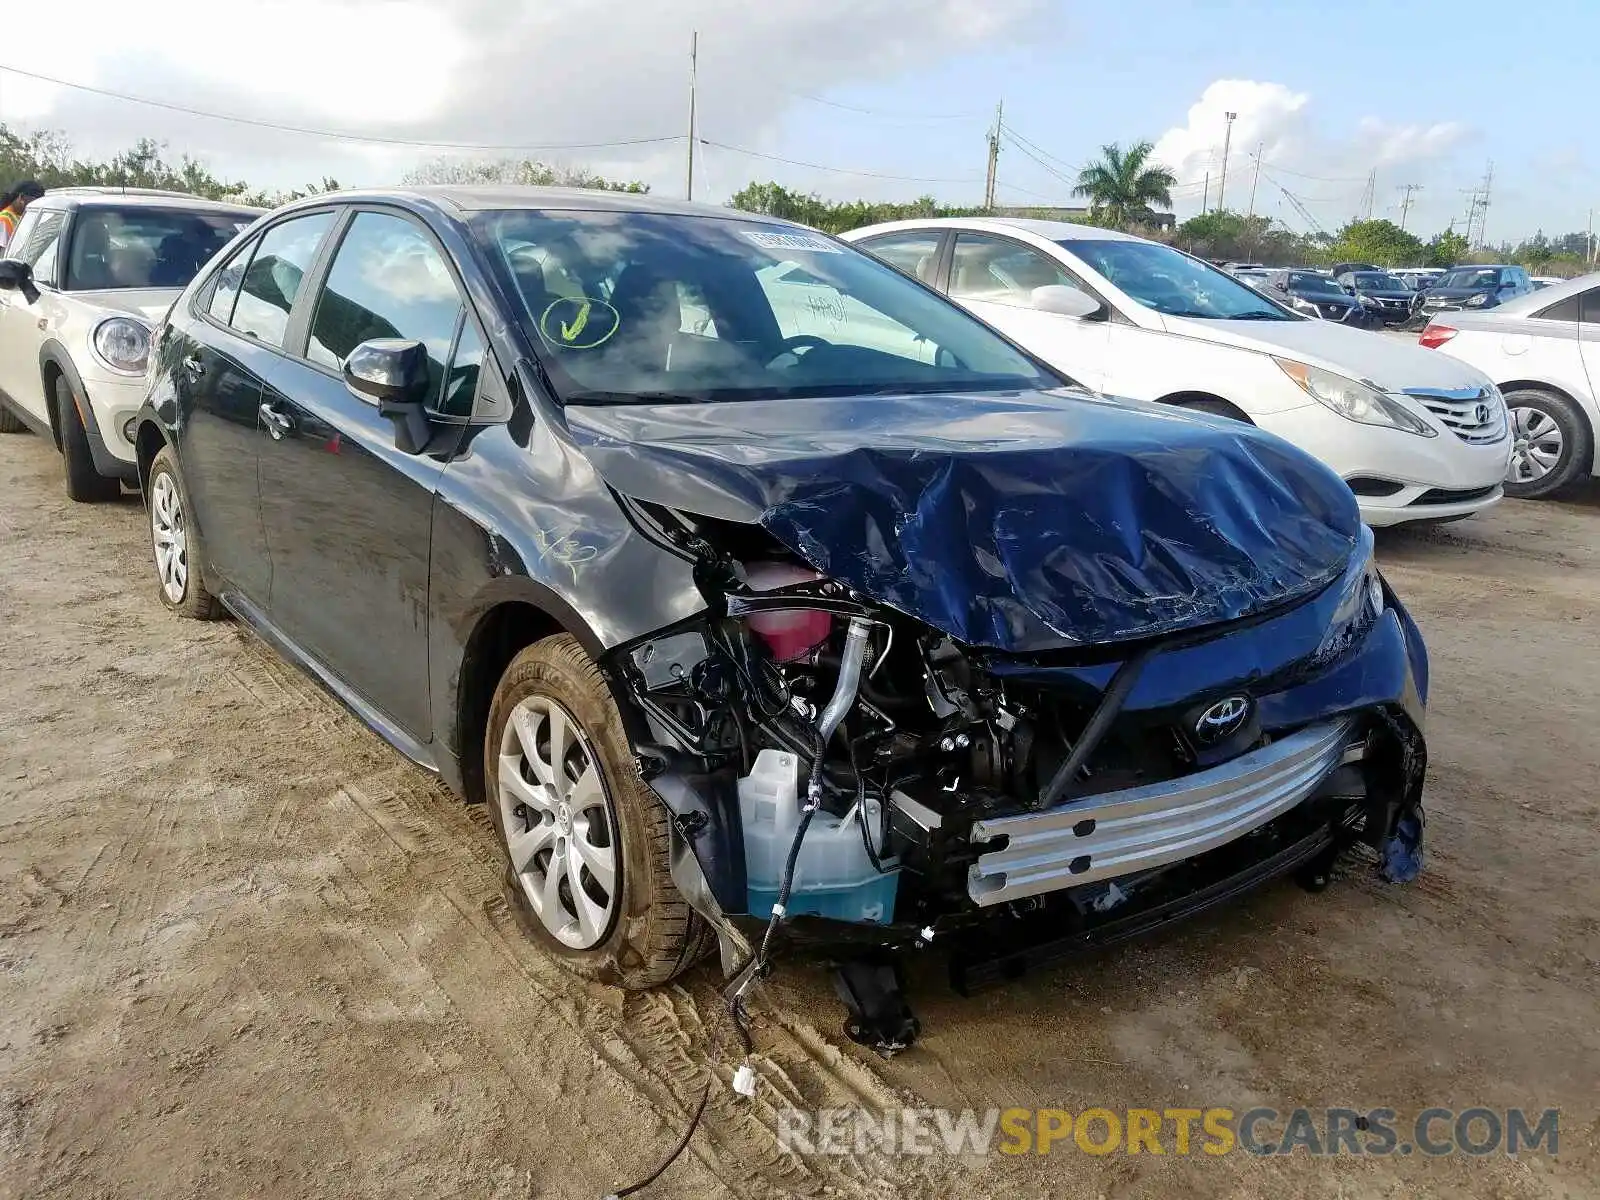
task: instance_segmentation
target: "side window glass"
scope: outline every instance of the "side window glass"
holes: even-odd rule
[[[39,214],[37,223],[28,228],[28,219],[33,213],[25,213],[23,223],[19,225],[14,245],[21,247],[14,256],[30,265],[35,283],[56,287],[58,274],[57,268],[60,239],[65,221],[65,214],[59,211],[47,211]]]
[[[229,324],[232,319],[235,305],[245,273],[255,248],[260,243],[258,238],[253,239],[239,250],[217,274],[211,286],[212,290],[208,305],[208,312],[212,318],[224,324]]]
[[[337,369],[355,346],[373,338],[399,338],[423,342],[429,353],[431,395],[438,396],[462,303],[446,263],[421,228],[406,219],[382,213],[362,212],[356,215],[336,253],[313,316],[307,359]]]
[[[44,210],[34,207],[24,212],[13,232],[4,255],[6,259],[20,260],[21,256],[20,251]]]
[[[1583,295],[1574,295],[1547,307],[1534,314],[1538,319],[1565,322],[1575,322],[1581,320]],[[1600,317],[1600,312],[1595,312],[1596,317]]]
[[[231,321],[234,330],[275,347],[283,346],[292,307],[324,237],[332,225],[334,213],[322,212],[290,220],[266,230],[241,281]]]
[[[1581,310],[1580,319],[1584,324],[1600,326],[1600,286],[1588,290],[1579,297],[1581,301]]]
[[[1032,307],[1032,290],[1039,286],[1060,285],[1083,289],[1070,273],[1037,250],[1007,240],[986,235],[961,233],[956,237],[949,291],[950,297],[1022,307]]]
[[[484,344],[473,321],[467,318],[463,325],[445,380],[439,407],[440,412],[448,416],[467,417],[472,416],[479,377],[485,354]]]
[[[861,242],[860,246],[897,269],[926,283],[931,282],[942,235],[936,232],[909,232],[886,235]]]
[[[692,282],[679,281],[676,285],[680,312],[680,323],[679,332],[709,338],[718,338],[719,334],[709,306],[700,288]]]

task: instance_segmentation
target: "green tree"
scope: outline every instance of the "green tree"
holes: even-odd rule
[[[1424,253],[1425,265],[1437,268],[1448,268],[1463,260],[1469,249],[1467,240],[1465,236],[1451,229],[1434,235],[1426,245]]]
[[[1370,262],[1384,266],[1398,266],[1420,261],[1424,252],[1424,245],[1421,240],[1386,219],[1351,221],[1338,232],[1333,249],[1336,255],[1345,259]]]
[[[984,209],[942,205],[933,196],[925,196],[909,202],[827,201],[816,193],[798,193],[770,180],[765,183],[750,183],[732,196],[728,203],[731,208],[794,221],[826,232],[839,233],[877,223],[903,219],[979,215]]]
[[[1101,159],[1081,169],[1073,195],[1089,199],[1091,211],[1102,215],[1115,227],[1147,217],[1157,208],[1168,209],[1172,207],[1170,191],[1177,181],[1171,171],[1162,166],[1148,162],[1154,145],[1146,141],[1134,144],[1124,153],[1117,143],[1103,145]]]
[[[636,180],[627,182],[609,180],[586,168],[562,166],[529,159],[470,160],[442,157],[421,165],[406,174],[401,182],[408,184],[505,184],[535,186],[561,186],[631,193],[648,193],[648,185]]]

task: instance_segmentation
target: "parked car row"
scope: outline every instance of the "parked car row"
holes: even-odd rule
[[[161,312],[130,305],[146,335],[91,338],[87,351],[126,365],[147,356],[141,404],[119,427],[146,500],[157,594],[178,615],[241,619],[413,760],[489,811],[514,907],[534,940],[575,970],[628,988],[661,985],[718,945],[736,1009],[777,948],[811,940],[836,947],[851,1036],[888,1052],[918,1032],[884,952],[945,946],[958,984],[1005,979],[1052,957],[1165,924],[1285,872],[1320,890],[1346,845],[1370,843],[1391,881],[1420,870],[1427,656],[1416,627],[1377,571],[1357,500],[1337,473],[1268,430],[1352,445],[1352,461],[1411,474],[1483,462],[1491,493],[1506,454],[1498,396],[1476,371],[1448,358],[1302,318],[1170,248],[1071,226],[969,221],[864,231],[859,238],[909,275],[841,241],[774,219],[626,194],[514,188],[419,188],[316,196],[270,213],[230,239]],[[1127,357],[1205,365],[1221,392],[1118,400],[1083,389],[1135,384]],[[46,276],[23,237],[3,279],[19,312],[72,303],[73,271]],[[60,241],[68,262],[86,225],[77,212]],[[1463,389],[1485,413],[1460,414]]]
[[[1511,415],[1512,447],[1506,492],[1519,497],[1544,497],[1579,479],[1600,473],[1595,453],[1595,430],[1600,427],[1600,274],[1592,274],[1497,303],[1436,312],[1420,335],[1420,343],[1471,365],[1500,382]]]
[[[843,235],[942,292],[1080,383],[1098,391],[1230,417],[1269,430],[1322,459],[1345,479],[1358,499],[1363,519],[1374,526],[1466,516],[1500,500],[1510,447],[1505,409],[1495,385],[1478,370],[1326,320],[1310,320],[1210,265],[1164,244],[1096,227],[1006,218],[951,218],[895,222]]]

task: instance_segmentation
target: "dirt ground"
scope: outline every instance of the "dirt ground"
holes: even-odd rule
[[[140,505],[77,506],[63,498],[58,458],[34,437],[0,437],[0,745],[0,1197],[597,1197],[640,1176],[677,1137],[712,1057],[729,1058],[710,965],[659,994],[627,995],[574,981],[526,945],[503,902],[487,825],[234,625],[178,622],[157,604]],[[1427,634],[1433,657],[1428,871],[1415,886],[1387,887],[1356,863],[1322,896],[1277,885],[1181,929],[966,1000],[947,992],[933,958],[913,970],[925,1038],[914,1051],[884,1063],[845,1041],[827,977],[817,965],[787,967],[756,1000],[762,1090],[754,1104],[732,1099],[723,1063],[704,1127],[650,1196],[1550,1197],[1600,1194],[1600,801],[1600,736],[1600,488],[1563,503],[1508,503],[1470,522],[1380,538],[1382,564]],[[776,1146],[776,1108],[904,1104],[964,1107],[1278,1106],[1562,1108],[1560,1156],[1357,1159],[1053,1154],[1047,1158],[793,1157]]]

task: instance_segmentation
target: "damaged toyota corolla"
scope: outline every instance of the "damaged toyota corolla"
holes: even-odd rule
[[[515,190],[427,189],[317,198],[278,212],[199,278],[160,330],[140,455],[163,601],[194,616],[225,606],[305,667],[386,738],[487,808],[504,850],[510,896],[531,933],[572,968],[629,988],[663,984],[720,942],[733,1010],[782,950],[813,944],[837,962],[851,1037],[890,1052],[918,1032],[899,988],[895,954],[932,945],[965,989],[1177,919],[1283,873],[1320,888],[1340,851],[1366,842],[1388,879],[1420,869],[1427,657],[1417,629],[1375,568],[1372,539],[1341,479],[1287,443],[1242,424],[1084,393],[922,284],[829,237],[762,217],[638,197]],[[257,426],[243,471],[239,411]]]

